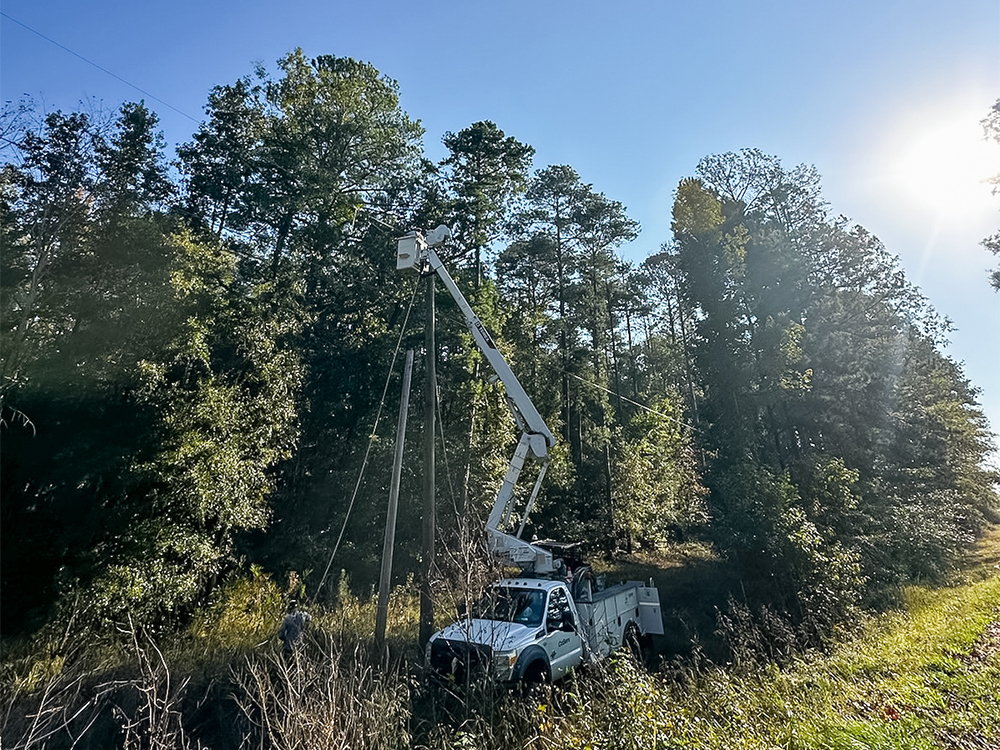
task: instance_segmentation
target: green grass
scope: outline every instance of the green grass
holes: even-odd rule
[[[683,661],[653,674],[639,668],[628,658],[618,658],[566,680],[540,700],[526,701],[493,690],[441,696],[421,680],[416,642],[418,607],[413,583],[393,592],[388,630],[389,655],[371,653],[375,604],[341,592],[339,607],[328,612],[316,607],[307,644],[291,663],[281,659],[275,633],[283,613],[281,588],[260,573],[231,583],[185,630],[156,644],[143,631],[91,642],[64,632],[5,653],[0,674],[0,734],[11,747],[70,747],[55,739],[88,735],[75,747],[102,747],[121,742],[125,726],[171,738],[155,747],[182,747],[182,740],[202,739],[215,748],[256,747],[268,737],[277,746],[504,750],[508,748],[701,749],[783,748],[788,750],[1000,748],[1000,527],[978,547],[978,554],[947,588],[907,588],[898,610],[869,618],[839,634],[829,651],[804,654],[790,664],[739,670]],[[708,551],[696,551],[697,571],[660,561],[661,592],[684,593],[717,563]],[[653,561],[632,560],[605,570],[609,577],[647,578]],[[121,722],[127,708],[146,724]]]
[[[581,688],[582,702],[577,710],[562,713],[543,706],[538,723],[540,736],[554,748],[770,748],[811,749],[1000,748],[1000,626],[1000,568],[981,564],[958,585],[936,589],[913,587],[904,591],[904,606],[898,611],[871,618],[845,634],[828,654],[810,653],[783,669],[771,666],[747,673],[711,667],[692,674],[648,675],[622,660],[586,679]],[[1000,536],[996,531],[981,549],[988,560],[995,555]]]

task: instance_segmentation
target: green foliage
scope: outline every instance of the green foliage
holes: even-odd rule
[[[98,166],[102,176],[97,196],[108,219],[114,221],[120,217],[158,205],[169,196],[173,188],[166,175],[163,160],[164,138],[156,129],[159,118],[141,103],[125,103],[120,110],[120,116],[110,140],[98,138],[95,145]]]
[[[235,531],[262,527],[268,518],[266,500],[274,483],[269,469],[289,455],[295,440],[295,399],[300,370],[295,356],[278,343],[290,332],[288,324],[262,318],[259,298],[233,287],[234,257],[221,249],[201,246],[189,236],[179,235],[170,240],[175,259],[168,270],[170,297],[163,303],[172,316],[161,332],[172,336],[154,356],[135,362],[133,404],[150,416],[150,445],[133,456],[101,542],[95,547],[93,600],[103,614],[117,616],[128,609],[143,621],[188,607],[232,564],[232,542]]]
[[[283,347],[296,322],[270,312],[264,291],[237,282],[235,254],[216,243],[203,243],[156,209],[170,193],[154,116],[141,105],[125,105],[107,140],[82,117],[49,116],[40,135],[25,133],[17,143],[24,163],[6,171],[21,188],[8,208],[9,228],[20,232],[19,255],[9,256],[20,269],[4,299],[17,328],[5,333],[6,409],[18,409],[25,419],[4,428],[5,561],[23,557],[44,534],[56,541],[49,554],[34,555],[37,566],[13,588],[18,614],[84,586],[90,593],[91,615],[117,616],[129,609],[144,623],[191,606],[231,563],[234,532],[263,525],[274,464],[288,456],[295,440],[295,400],[300,374],[297,355]],[[56,199],[63,190],[61,228],[48,221],[40,201]]]
[[[285,599],[278,585],[257,566],[251,566],[250,576],[239,576],[229,581],[214,592],[212,602],[197,611],[186,631],[199,650],[214,654],[220,654],[251,651],[273,637],[286,611]]]
[[[738,643],[733,639],[746,639],[755,628],[751,640],[776,657],[780,654],[789,655],[799,648],[820,642],[835,623],[844,621],[855,612],[864,583],[858,554],[826,529],[817,526],[802,506],[797,489],[787,475],[780,476],[746,466],[742,471],[727,474],[725,483],[718,485],[716,497],[728,499],[725,507],[715,506],[714,510],[720,521],[713,529],[718,545],[730,555],[745,577],[744,591],[753,603],[765,603],[757,617],[743,603],[731,602],[727,616],[743,622],[736,628],[723,624],[733,650],[750,656],[755,649],[746,642]]]
[[[74,285],[74,276],[85,256],[84,242],[89,201],[94,185],[91,124],[84,114],[64,115],[56,111],[47,116],[39,132],[22,129],[12,141],[18,162],[5,164],[2,177],[3,191],[2,318],[3,324],[0,394],[3,410],[20,410],[10,400],[10,394],[28,378],[26,371],[60,335],[72,327],[72,299],[79,291]]]
[[[367,63],[327,55],[309,60],[297,49],[278,62],[282,76],[275,81],[262,67],[256,76],[214,89],[209,101],[209,119],[197,132],[193,142],[178,149],[187,180],[189,210],[221,237],[226,230],[254,233],[258,253],[270,255],[270,280],[276,280],[282,264],[288,263],[304,277],[308,292],[317,292],[327,273],[336,268],[345,243],[356,241],[373,219],[392,219],[401,195],[418,174],[421,127],[398,108],[398,86]]]
[[[239,251],[238,277],[259,302],[264,321],[273,316],[283,330],[273,332],[302,363],[301,382],[286,384],[297,395],[289,406],[300,426],[301,439],[295,461],[282,464],[273,505],[277,510],[271,535],[243,538],[253,558],[276,570],[316,568],[327,556],[346,512],[397,335],[390,325],[404,303],[401,278],[390,270],[392,239],[425,166],[420,157],[421,127],[400,109],[397,84],[366,63],[328,55],[309,59],[298,49],[280,60],[276,78],[263,69],[233,85],[217,87],[210,97],[207,122],[179,152],[187,181],[186,210],[194,224],[217,234]],[[362,582],[378,553],[378,509],[385,495],[367,485],[357,501],[346,543]]]
[[[518,337],[529,350],[531,381],[539,384],[542,404],[554,399],[558,410],[552,412],[574,464],[573,486],[555,488],[541,505],[540,523],[560,533],[572,533],[610,550],[631,539],[627,529],[618,522],[613,491],[613,444],[617,426],[627,422],[631,415],[619,396],[616,409],[606,396],[611,385],[624,390],[627,376],[635,376],[634,370],[623,375],[624,363],[631,360],[633,341],[622,344],[622,325],[629,311],[631,281],[627,267],[615,258],[614,249],[638,235],[638,223],[628,217],[624,207],[585,184],[569,165],[556,165],[538,171],[527,188],[524,206],[512,217],[510,228],[515,240],[498,259],[498,282],[519,304],[515,319],[525,331]],[[546,508],[558,508],[554,513],[546,513]],[[558,382],[558,394],[550,391]]]
[[[613,499],[618,512],[619,524],[628,537],[645,546],[661,546],[679,532],[705,523],[708,519],[704,499],[705,491],[700,483],[690,439],[684,435],[679,408],[667,399],[653,404],[654,411],[642,411],[634,416],[617,443],[613,479]]]
[[[805,167],[784,171],[777,159],[752,150],[705,158],[698,166],[698,177],[681,181],[674,207],[674,242],[655,266],[673,277],[677,310],[691,310],[690,364],[700,387],[701,446],[713,457],[706,474],[715,540],[745,569],[752,610],[761,605],[794,631],[803,628],[817,636],[861,603],[875,601],[903,582],[942,575],[983,526],[998,501],[984,460],[993,448],[974,393],[956,365],[937,350],[946,329],[876,239],[862,229],[827,217],[815,170]]]

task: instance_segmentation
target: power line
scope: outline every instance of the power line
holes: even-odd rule
[[[407,329],[408,322],[414,303],[419,286],[419,276],[415,281],[409,305],[402,323],[396,346],[387,374],[382,396],[378,407],[366,450],[358,476],[341,529],[320,582],[317,587],[313,598],[318,597],[323,588],[333,562],[336,556],[349,520],[365,474],[372,448],[377,437],[378,427],[397,357],[401,349],[401,344]]]
[[[195,123],[199,123],[200,121],[163,100],[98,64],[22,22],[12,17],[6,13],[0,10],[0,16],[15,23],[45,40],[80,59],[92,66],[152,99]]]
[[[671,415],[661,412],[627,397],[610,389],[587,380],[573,373],[566,372],[566,374],[587,385],[607,393],[623,400],[646,411],[675,421],[679,424],[695,432],[704,433],[702,430],[684,421],[678,416]]]

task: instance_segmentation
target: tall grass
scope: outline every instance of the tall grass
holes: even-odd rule
[[[696,657],[670,663],[651,674],[623,655],[581,672],[529,699],[513,695],[486,681],[466,686],[426,679],[415,643],[419,607],[410,584],[393,593],[386,650],[372,653],[375,602],[358,600],[344,586],[335,609],[316,609],[305,644],[287,660],[274,637],[282,614],[283,593],[259,572],[233,584],[182,633],[162,639],[128,623],[104,632],[69,626],[22,645],[6,643],[0,677],[0,742],[5,749],[110,748],[247,750],[265,748],[394,748],[503,750],[507,748],[708,749],[1000,748],[1000,569],[990,565],[950,589],[907,588],[900,610],[871,618],[839,634],[835,647],[769,665],[747,658],[726,669]],[[464,593],[448,591],[452,601]]]
[[[247,657],[245,662],[234,669],[234,699],[241,712],[244,729],[240,747],[252,748],[267,747],[282,750],[306,748],[394,750],[409,747],[409,682],[399,663],[377,661],[358,643],[350,644],[324,633],[307,648],[295,652],[290,659],[271,652]]]
[[[17,750],[87,747],[120,747],[129,750],[196,750],[203,746],[185,730],[182,702],[192,677],[174,675],[163,652],[149,633],[128,620],[111,635],[82,630],[51,641],[51,633],[31,650],[24,643],[5,650],[0,691],[0,746]]]
[[[906,610],[872,619],[829,655],[812,654],[798,659],[786,668],[770,667],[739,671],[714,667],[650,674],[640,670],[626,658],[617,660],[587,676],[578,710],[554,713],[540,724],[540,746],[567,748],[768,748],[886,748],[1000,748],[1000,642],[988,648],[980,639],[989,624],[1000,620],[1000,575],[996,578],[944,590],[908,589]]]

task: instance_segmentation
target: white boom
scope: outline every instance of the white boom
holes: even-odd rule
[[[530,568],[537,573],[549,573],[555,570],[552,553],[520,538],[539,491],[550,460],[549,449],[555,445],[555,439],[498,348],[484,325],[464,297],[433,248],[451,237],[451,231],[442,225],[425,237],[416,230],[398,239],[397,269],[436,273],[460,308],[475,342],[506,389],[506,401],[522,434],[486,524],[487,537],[492,551],[505,562]],[[539,473],[522,513],[516,510],[514,489],[529,453],[540,462]],[[500,529],[512,529],[515,524],[518,530],[513,534]]]

